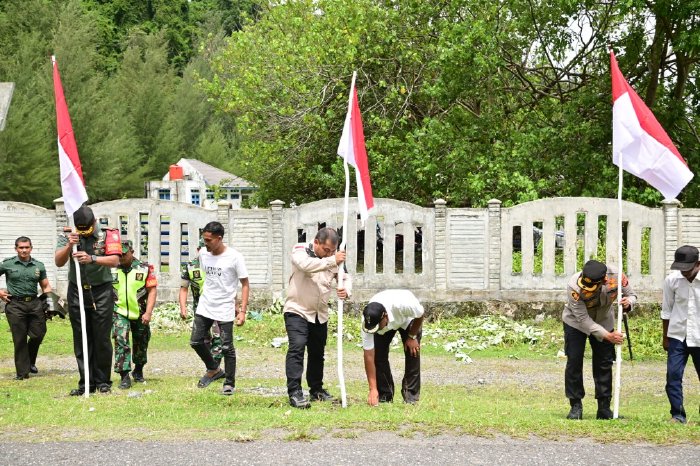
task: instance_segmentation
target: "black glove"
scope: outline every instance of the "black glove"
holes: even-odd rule
[[[51,307],[48,301],[48,297],[47,293],[42,293],[38,298],[42,303],[42,310],[47,320],[51,320],[53,316],[51,312]]]

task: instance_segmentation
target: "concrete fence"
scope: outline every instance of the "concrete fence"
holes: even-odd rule
[[[587,198],[551,198],[503,208],[499,200],[489,201],[487,209],[447,208],[444,200],[436,200],[433,207],[427,208],[389,199],[377,199],[374,215],[362,226],[352,200],[347,234],[348,254],[347,266],[354,279],[354,294],[357,300],[365,300],[378,290],[394,287],[410,288],[424,301],[450,303],[484,301],[509,302],[548,302],[564,300],[566,281],[586,259],[593,257],[616,264],[618,243],[618,207],[615,199]],[[215,219],[226,227],[228,243],[240,251],[246,260],[255,298],[273,299],[283,297],[291,269],[289,254],[295,242],[312,240],[318,229],[326,225],[342,229],[343,199],[329,199],[287,208],[282,201],[272,201],[267,209],[231,209],[228,203],[220,202],[217,210],[207,210],[183,203],[145,199],[124,199],[91,205],[100,225],[120,229],[122,237],[134,241],[136,256],[154,265],[159,277],[159,301],[177,300],[180,264],[195,257],[200,227]],[[700,209],[680,209],[678,201],[667,201],[659,208],[650,208],[627,202],[623,202],[623,239],[625,250],[625,270],[642,301],[659,302],[662,283],[678,244],[700,244]],[[57,238],[67,224],[62,200],[57,200],[53,210],[16,202],[0,202],[0,258],[14,255],[14,239],[22,234],[33,238],[34,256],[46,264],[51,282],[62,293],[66,293],[67,268],[56,269],[52,260]]]

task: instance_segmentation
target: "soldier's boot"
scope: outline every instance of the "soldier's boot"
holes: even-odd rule
[[[121,381],[119,385],[120,390],[121,389],[127,389],[131,388],[132,384],[132,383],[131,379],[129,375],[129,371],[124,371],[120,373],[121,377]]]
[[[580,399],[570,399],[570,403],[571,407],[566,419],[575,420],[581,420],[583,413],[583,408],[582,403]]]
[[[145,381],[143,374],[143,365],[135,365],[135,367],[132,373],[133,381],[136,382],[140,383],[144,383]]]
[[[613,413],[610,408],[610,398],[602,398],[597,400],[598,402],[598,408],[596,416],[596,419],[602,420],[606,420],[613,419]]]

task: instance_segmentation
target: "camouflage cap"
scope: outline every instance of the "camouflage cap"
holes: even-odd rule
[[[122,253],[126,253],[133,249],[133,244],[131,240],[123,240],[121,241]]]

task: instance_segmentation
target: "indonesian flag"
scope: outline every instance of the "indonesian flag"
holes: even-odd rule
[[[67,216],[71,217],[80,206],[89,199],[85,189],[81,165],[70,118],[61,82],[58,68],[55,56],[52,56],[53,74],[58,134],[58,146],[62,194]]]
[[[358,193],[359,212],[362,223],[366,221],[369,211],[374,207],[374,203],[368,167],[368,163],[362,122],[356,88],[355,87],[355,76],[353,76],[349,100],[348,112],[345,121],[344,126],[337,153],[349,164],[355,168]]]
[[[620,71],[612,50],[610,54],[612,79],[613,107],[613,162],[619,166],[622,158],[622,169],[645,180],[664,195],[665,199],[674,199],[694,176],[667,134],[649,109],[628,83]]]

